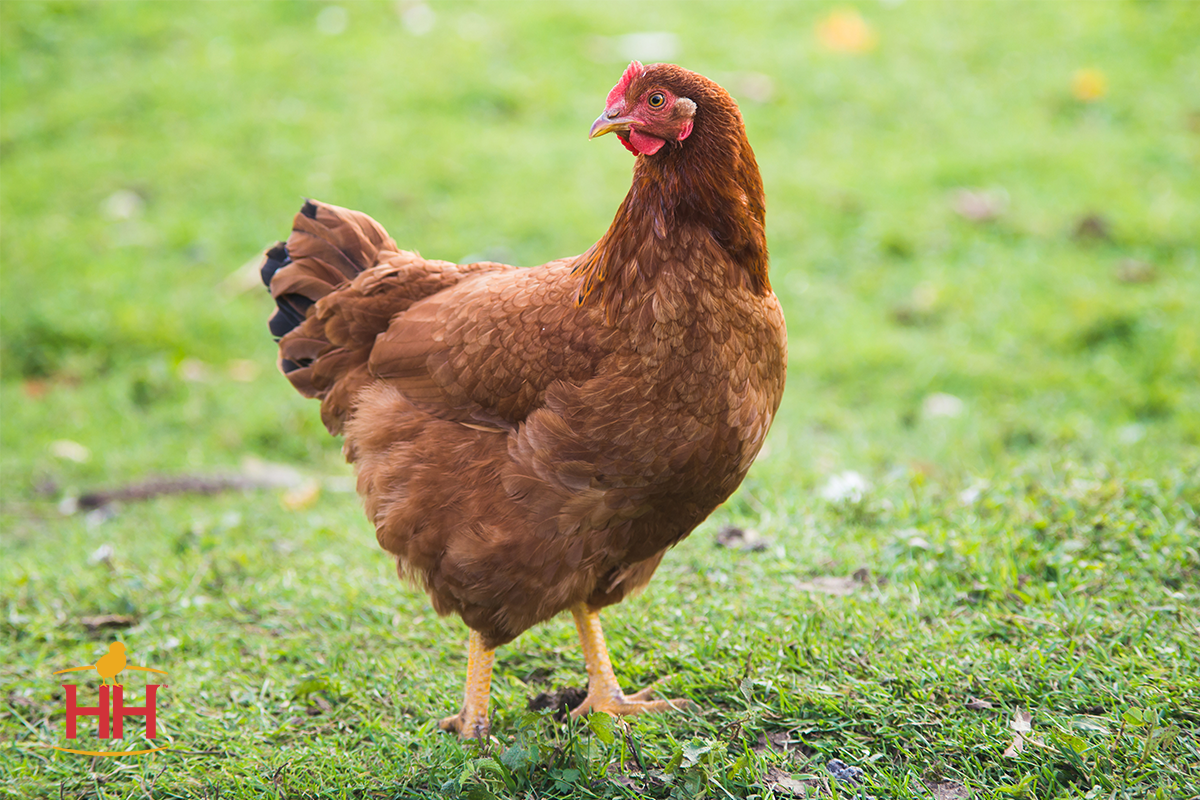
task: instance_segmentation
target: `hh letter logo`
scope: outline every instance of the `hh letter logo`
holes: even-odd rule
[[[66,735],[68,739],[76,739],[79,717],[98,716],[99,739],[123,738],[124,718],[128,716],[143,717],[146,738],[156,739],[157,723],[156,699],[158,690],[162,685],[148,684],[145,690],[145,703],[141,706],[124,706],[124,686],[116,682],[116,676],[124,670],[133,670],[167,675],[165,671],[129,665],[126,660],[125,645],[119,641],[109,645],[109,651],[94,664],[55,671],[55,675],[75,671],[96,670],[102,678],[102,685],[99,689],[99,701],[97,706],[82,706],[78,704],[78,687],[73,684],[62,684],[66,694]],[[119,756],[147,754],[167,749],[163,747],[134,751],[89,751],[58,747],[54,748],[66,752],[96,756]]]

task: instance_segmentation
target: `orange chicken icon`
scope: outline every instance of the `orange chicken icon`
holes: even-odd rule
[[[113,642],[109,647],[108,653],[100,658],[94,666],[102,678],[102,683],[106,679],[112,679],[115,686],[115,677],[126,667],[127,661],[125,646],[122,642]]]
[[[161,670],[128,665],[125,645],[121,642],[114,642],[109,645],[108,653],[98,659],[95,665],[87,665],[57,671],[52,674],[60,674],[68,672],[95,669],[100,675],[104,684],[109,679],[113,679],[113,685],[116,685],[116,676],[126,669],[150,672],[164,675],[168,674]]]

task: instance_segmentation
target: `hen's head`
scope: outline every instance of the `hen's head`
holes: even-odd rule
[[[701,76],[671,64],[658,64],[645,67],[635,60],[629,66],[607,97],[605,111],[592,126],[589,139],[614,131],[626,148],[635,155],[654,155],[668,142],[683,142],[692,134],[697,111],[698,95],[708,95],[717,86]]]
[[[740,269],[731,273],[758,292],[770,291],[764,222],[766,209],[761,178],[739,108],[726,91],[706,77],[672,64],[643,65],[632,61],[606,99],[604,112],[592,125],[590,138],[614,131],[628,150],[638,157],[631,188],[608,231],[584,262],[594,268],[582,291],[580,302],[609,274],[639,261],[629,256],[629,247],[652,238],[663,239],[669,231],[689,226],[708,232]],[[619,291],[610,287],[605,297],[620,297]]]

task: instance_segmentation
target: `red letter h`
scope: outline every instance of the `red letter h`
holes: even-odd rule
[[[75,739],[77,733],[76,724],[77,716],[99,716],[99,738],[109,738],[109,688],[106,684],[101,686],[99,692],[99,705],[95,707],[81,707],[77,705],[77,686],[73,684],[62,685],[66,692],[67,709],[66,730],[68,739]],[[120,717],[117,717],[118,735],[120,737]]]
[[[86,707],[77,705],[77,686],[73,684],[62,685],[66,692],[66,731],[68,740],[77,737],[77,716],[97,716],[99,720],[99,738],[123,738],[123,717],[128,716],[144,716],[146,738],[156,738],[156,692],[160,685],[147,685],[145,705],[140,707],[124,707],[123,702],[123,686],[117,685],[111,687],[113,695],[111,715],[112,731],[110,736],[109,686],[103,684],[99,689],[99,705],[94,707]]]
[[[151,739],[156,738],[156,691],[159,685],[147,685],[145,695],[145,705],[141,707],[123,707],[123,687],[119,684],[114,687],[114,692],[112,712],[113,722],[113,737],[118,738],[123,738],[123,716],[143,716],[145,720],[145,727],[146,737]],[[102,695],[102,705],[104,700]]]

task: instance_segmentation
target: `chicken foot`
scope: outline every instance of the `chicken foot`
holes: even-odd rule
[[[486,739],[490,731],[489,711],[490,687],[495,651],[484,646],[482,634],[472,629],[469,636],[467,673],[462,710],[458,714],[440,720],[439,727],[443,730],[457,733],[460,739],[474,738],[480,740]]]
[[[683,709],[691,704],[685,699],[661,700],[651,700],[656,683],[629,696],[623,693],[613,671],[598,613],[590,611],[584,602],[571,608],[583,649],[588,677],[588,694],[582,703],[571,712],[573,717],[578,717],[592,710],[618,716]]]

